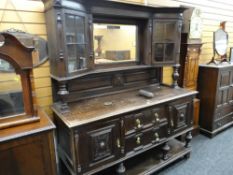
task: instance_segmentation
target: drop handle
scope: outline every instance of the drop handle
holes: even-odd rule
[[[136,119],[137,128],[141,128],[142,127],[140,119]]]
[[[160,122],[159,114],[158,113],[154,113],[155,118],[156,122]]]
[[[155,140],[158,141],[160,140],[159,135],[157,132],[153,135],[155,136]]]
[[[141,138],[138,136],[136,140],[136,142],[138,145],[141,144]]]
[[[172,128],[173,126],[174,128],[174,123],[172,119],[170,123]]]
[[[118,137],[116,144],[117,142],[117,148],[121,148],[121,146],[120,139]]]

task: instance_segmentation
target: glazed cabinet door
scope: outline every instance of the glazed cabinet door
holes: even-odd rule
[[[77,145],[77,160],[79,160],[78,166],[81,167],[83,173],[86,169],[90,170],[94,168],[105,164],[115,160],[121,155],[121,147],[120,132],[121,134],[120,125],[120,121],[118,120],[113,120],[113,121],[101,123],[100,122],[89,126],[87,126],[81,129],[81,131],[78,131],[75,136]]]
[[[88,17],[86,13],[75,11],[69,10],[65,10],[63,11],[64,21],[64,33],[65,45],[67,70],[67,74],[70,75],[74,75],[75,73],[82,72],[88,69],[88,65],[90,64],[89,53],[89,48],[90,48],[89,44]]]
[[[152,62],[153,64],[164,63],[171,63],[171,64],[176,62],[176,55],[178,51],[179,53],[179,43],[180,39],[179,39],[181,34],[180,31],[180,21],[176,20],[161,20],[154,19],[153,26],[153,31],[152,50]]]

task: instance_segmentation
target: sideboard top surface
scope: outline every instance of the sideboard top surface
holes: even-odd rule
[[[148,90],[154,94],[154,98],[146,98],[139,95],[138,90],[134,90],[126,92],[89,99],[69,104],[70,112],[64,113],[62,114],[59,109],[60,103],[55,103],[52,108],[54,112],[59,116],[68,127],[74,127],[82,125],[99,120],[133,111],[138,110],[155,105],[178,99],[184,97],[197,94],[197,92],[181,88],[175,89],[169,87],[161,86],[150,86],[144,89]]]
[[[217,68],[217,69],[221,68],[232,67],[233,65],[233,63],[223,62],[225,63],[215,64],[200,64],[199,67],[213,68]]]

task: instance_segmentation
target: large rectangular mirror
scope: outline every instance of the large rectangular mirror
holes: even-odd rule
[[[94,26],[94,35],[93,35],[95,58],[95,64],[119,63],[122,62],[136,62],[137,60],[137,26],[135,25],[113,24],[99,23],[95,23]]]

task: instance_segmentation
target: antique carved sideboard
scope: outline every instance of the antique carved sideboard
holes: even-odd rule
[[[150,174],[184,156],[189,157],[192,125],[193,121],[193,101],[196,91],[187,90],[179,87],[177,83],[178,77],[180,42],[183,8],[174,8],[142,6],[135,4],[120,3],[115,1],[97,0],[79,0],[73,1],[69,0],[44,0],[46,15],[49,46],[49,53],[54,100],[53,110],[57,127],[57,134],[59,165],[64,174],[102,174],[109,172],[106,174]],[[166,85],[162,83],[162,72],[163,66],[172,66],[174,70],[172,85]],[[179,141],[176,137],[186,134],[186,143]],[[109,53],[114,53],[114,59],[108,57]]]

